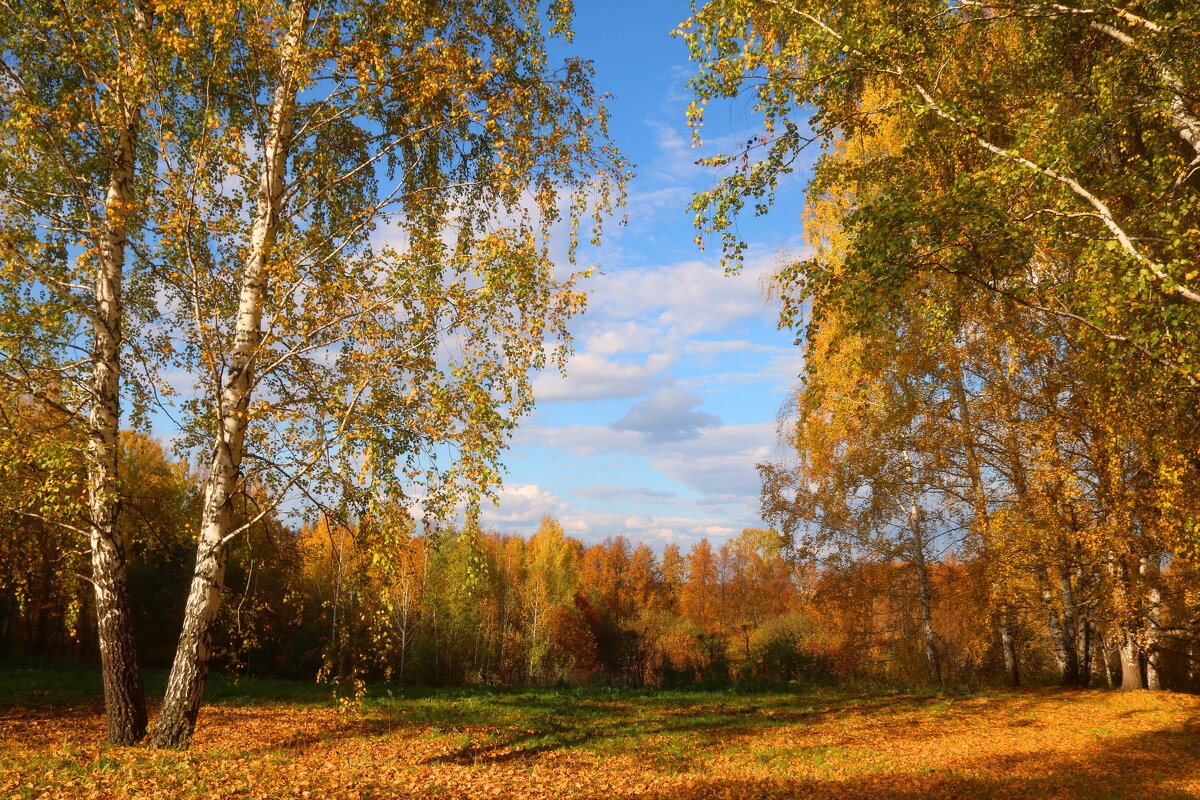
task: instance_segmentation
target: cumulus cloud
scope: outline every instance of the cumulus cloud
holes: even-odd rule
[[[724,426],[702,431],[696,439],[679,442],[670,447],[658,447],[651,456],[652,464],[665,474],[695,490],[702,498],[701,505],[737,505],[756,517],[760,485],[756,465],[780,457],[774,422]]]
[[[719,427],[721,420],[716,415],[691,410],[703,403],[699,395],[674,387],[665,387],[658,390],[645,400],[634,404],[623,417],[612,424],[613,430],[634,431],[644,434],[648,441],[657,443],[681,441],[696,438],[701,428]]]
[[[599,541],[610,536],[623,535],[632,541],[644,541],[659,549],[666,544],[674,543],[686,549],[701,538],[716,539],[736,536],[741,529],[720,518],[710,517],[691,517],[679,515],[646,515],[588,511],[568,514],[561,519],[564,529],[589,541]]]
[[[656,347],[661,344],[665,333],[661,326],[647,324],[631,320],[617,321],[591,333],[584,339],[582,348],[587,354],[595,356],[609,356],[625,353],[641,353],[652,347]]]
[[[685,516],[678,513],[657,515],[635,514],[608,511],[578,510],[538,484],[513,484],[502,489],[497,507],[482,509],[481,522],[486,526],[507,533],[532,534],[540,524],[541,519],[548,514],[556,517],[567,533],[588,542],[599,542],[611,536],[623,535],[634,541],[646,541],[658,548],[668,543],[676,543],[685,549],[700,538],[722,538],[736,535],[740,529],[726,520],[711,515]],[[672,493],[644,490],[640,492],[634,487],[609,486],[574,493],[582,497],[595,497],[606,494],[627,499],[632,494],[659,498],[665,503]]]
[[[545,515],[559,516],[568,509],[557,496],[536,484],[513,484],[503,486],[493,508],[485,508],[481,510],[481,521],[487,526],[524,528],[531,526],[536,527]]]
[[[720,265],[693,260],[644,268],[627,268],[599,275],[589,282],[591,323],[609,330],[613,321],[639,319],[672,329],[671,333],[677,336],[691,336],[701,332],[724,330],[747,318],[774,316],[774,311],[767,308],[764,300],[763,281],[773,273],[778,259],[773,255],[761,254],[749,262],[738,276],[728,276]],[[652,347],[659,342],[647,342]]]
[[[753,237],[763,245],[751,248],[739,275],[727,275],[715,257],[694,252],[687,201],[696,189],[708,185],[712,175],[694,166],[696,157],[745,141],[742,132],[707,129],[704,147],[695,150],[684,126],[647,122],[653,154],[643,160],[638,181],[629,188],[629,224],[597,251],[584,251],[583,264],[594,255],[604,266],[581,285],[589,294],[587,313],[571,321],[576,351],[566,365],[566,377],[551,369],[534,378],[534,394],[543,409],[515,431],[508,463],[517,482],[503,491],[498,509],[484,519],[502,530],[531,534],[544,513],[553,513],[570,533],[588,542],[619,534],[658,545],[734,535],[744,527],[758,525],[758,463],[778,457],[774,416],[803,366],[799,351],[791,345],[791,333],[776,331],[777,307],[766,300],[765,285],[785,257],[784,250],[798,245],[794,227]]]
[[[702,428],[694,438],[654,443],[640,432],[616,430],[610,426],[580,425],[551,426],[524,425],[516,437],[517,444],[562,448],[578,458],[585,459],[601,454],[626,454],[632,459],[643,460],[667,478],[690,489],[701,497],[697,505],[709,507],[726,506],[734,513],[751,521],[757,521],[759,486],[757,464],[781,457],[774,421]]]
[[[639,364],[624,363],[589,353],[581,353],[572,358],[565,378],[557,372],[544,372],[536,377],[533,385],[534,395],[539,402],[585,401],[637,397],[651,390],[661,379],[661,375],[669,364],[669,355],[651,355]]]

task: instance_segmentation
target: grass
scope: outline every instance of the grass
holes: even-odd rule
[[[212,679],[193,747],[187,754],[106,746],[95,667],[0,664],[0,800],[40,797],[606,797],[836,797],[840,798],[1023,797],[1200,798],[1200,698],[1185,695],[1045,690],[967,694],[856,692],[820,688],[791,692],[648,691],[608,689],[522,690],[426,690],[377,687],[363,703],[348,708],[332,702],[327,687],[279,681]],[[150,696],[161,690],[163,676],[152,673],[148,678]]]
[[[26,708],[83,706],[102,702],[102,683],[98,665],[70,662],[0,661],[0,708],[17,706]],[[249,706],[260,705],[327,705],[332,702],[329,687],[308,682],[255,678],[240,679],[221,673],[213,673],[206,684],[205,698],[212,704]],[[147,697],[161,697],[166,687],[168,673],[164,670],[147,670],[143,673]]]

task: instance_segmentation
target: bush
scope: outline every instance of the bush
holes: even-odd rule
[[[763,682],[823,682],[831,679],[832,671],[827,659],[822,655],[812,652],[808,646],[815,633],[815,625],[806,615],[793,613],[767,621],[752,633],[749,642],[749,662],[750,672],[756,680]]]

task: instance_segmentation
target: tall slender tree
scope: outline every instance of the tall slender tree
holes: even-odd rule
[[[180,111],[196,120],[166,155],[172,176],[158,225],[172,248],[164,266],[182,364],[200,383],[185,440],[208,454],[195,569],[180,642],[153,740],[157,746],[185,746],[196,724],[229,543],[247,527],[234,520],[233,508],[249,482],[260,482],[279,503],[293,496],[331,505],[382,492],[406,503],[417,485],[428,516],[436,517],[462,498],[494,487],[506,434],[533,403],[528,374],[551,357],[560,359],[570,338],[564,322],[584,306],[573,276],[554,265],[549,235],[562,217],[572,250],[581,218],[591,212],[596,226],[619,197],[626,167],[606,139],[604,110],[590,83],[590,68],[576,59],[550,65],[545,36],[569,33],[569,11],[564,4],[444,1],[325,4],[299,1],[252,3],[235,16],[238,26],[215,54],[206,92]]]
[[[154,157],[144,135],[146,113],[155,107],[162,73],[173,62],[154,32],[156,10],[140,0],[93,3],[6,3],[0,6],[0,86],[5,98],[0,114],[0,311],[8,321],[0,346],[0,377],[13,390],[48,403],[86,429],[87,514],[75,527],[89,539],[110,742],[131,745],[145,735],[147,714],[131,620],[127,577],[128,545],[119,528],[118,431],[122,421],[122,379],[127,376],[127,327],[145,315],[125,308],[131,277],[135,294],[144,290],[145,276],[133,270],[129,250],[141,236],[148,184],[154,174]],[[156,6],[174,22],[180,12],[168,3]]]

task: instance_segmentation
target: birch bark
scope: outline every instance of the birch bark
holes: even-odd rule
[[[1121,671],[1121,681],[1120,690],[1125,691],[1135,691],[1144,688],[1141,663],[1141,655],[1134,621],[1137,614],[1132,606],[1133,600],[1129,585],[1130,581],[1129,571],[1123,560],[1116,553],[1110,553],[1110,565],[1119,617],[1117,624],[1118,632],[1118,646]]]
[[[910,531],[911,560],[917,578],[918,600],[920,605],[922,638],[926,656],[932,677],[939,684],[943,682],[942,670],[932,620],[932,603],[929,585],[928,567],[925,548],[926,544],[923,529],[922,510],[917,500],[915,469],[910,455],[905,451],[905,460],[907,465],[912,495],[909,502],[908,512]]]
[[[242,271],[234,342],[220,396],[213,454],[205,483],[200,535],[194,570],[181,633],[164,700],[151,742],[156,747],[186,747],[195,728],[206,677],[214,623],[219,608],[230,536],[234,527],[233,501],[239,486],[250,402],[255,386],[255,368],[262,337],[262,321],[269,280],[268,267],[276,240],[292,134],[300,67],[312,0],[300,0],[291,6],[288,29],[280,50],[280,77],[273,94],[263,152],[257,202],[248,254]]]
[[[955,362],[951,386],[959,412],[960,431],[971,484],[975,517],[980,526],[983,542],[983,551],[986,558],[991,548],[987,500],[982,478],[982,473],[975,444],[975,435],[972,427],[971,416],[961,367]],[[1015,687],[1020,685],[1015,639],[1011,630],[1007,601],[1001,595],[997,617],[1000,642],[1005,668],[1005,681],[1008,686]]]
[[[123,298],[122,290],[136,154],[141,117],[139,100],[117,81],[115,91],[119,116],[99,238],[94,304],[91,315],[93,343],[87,458],[91,564],[109,743],[131,746],[145,736],[148,721],[142,679],[132,626],[132,607],[127,578],[127,546],[119,527],[119,437]],[[150,18],[139,5],[135,5],[135,35],[142,36],[149,32]],[[139,69],[135,55],[126,72],[136,73]],[[127,50],[138,53],[136,43]]]
[[[915,542],[914,568],[916,572],[918,583],[918,593],[922,616],[921,620],[922,634],[926,657],[929,664],[932,677],[940,685],[943,681],[943,677],[932,620],[931,595],[929,587],[928,570],[924,553],[923,541],[918,537]]]

